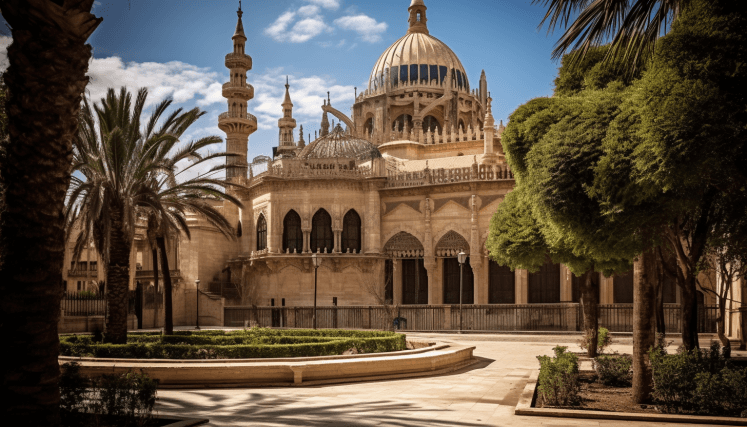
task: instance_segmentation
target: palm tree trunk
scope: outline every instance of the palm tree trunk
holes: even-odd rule
[[[93,2],[67,2],[65,8],[46,0],[2,0],[2,13],[12,30],[13,42],[8,49],[9,66],[4,77],[9,93],[7,101],[9,143],[6,159],[0,167],[5,190],[5,209],[0,220],[3,251],[3,265],[0,274],[0,332],[5,349],[2,366],[3,416],[16,426],[59,426],[58,347],[57,325],[59,320],[64,249],[64,202],[70,179],[73,137],[77,132],[81,97],[88,80],[85,76],[92,49],[84,43],[100,22],[89,12]]]
[[[655,345],[654,320],[654,305],[655,301],[654,288],[652,281],[656,279],[655,268],[656,258],[653,250],[649,250],[640,255],[634,264],[634,297],[633,320],[633,401],[640,404],[649,401],[652,389],[652,373],[647,352]]]
[[[152,255],[152,262],[153,266],[152,270],[154,279],[154,295],[153,299],[154,305],[153,304],[154,309],[153,324],[154,328],[158,327],[157,323],[158,321],[158,310],[160,303],[158,299],[158,290],[159,286],[158,271],[158,253],[157,248],[154,244],[151,249]],[[155,240],[150,243],[155,244]]]
[[[597,356],[598,347],[598,307],[597,294],[598,284],[595,286],[592,279],[595,271],[591,270],[585,273],[581,279],[581,300],[583,312],[584,324],[584,328],[589,339],[587,351],[588,357],[593,358]]]
[[[108,317],[106,321],[106,329],[105,342],[115,344],[125,344],[127,340],[128,295],[130,274],[130,260],[132,241],[127,238],[123,230],[124,213],[122,206],[111,206],[110,210],[111,224],[112,222],[110,257],[107,272],[108,294],[107,292]]]
[[[164,281],[164,318],[165,316],[164,325],[164,334],[169,335],[173,335],[173,317],[172,284],[170,273],[167,253],[165,239],[162,235],[156,238],[158,248],[161,253],[161,265]]]

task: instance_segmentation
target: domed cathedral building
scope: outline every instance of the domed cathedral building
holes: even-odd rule
[[[350,117],[334,106],[328,98],[321,107],[321,132],[307,142],[293,115],[292,87],[287,80],[278,128],[278,142],[271,155],[247,160],[247,148],[250,135],[257,130],[257,119],[249,113],[254,92],[247,76],[253,61],[244,51],[246,41],[240,16],[233,38],[234,48],[225,58],[232,77],[222,88],[228,110],[219,116],[219,126],[227,135],[227,150],[237,156],[228,159],[227,179],[240,185],[230,191],[244,203],[241,208],[227,202],[221,209],[236,226],[237,239],[231,242],[196,219],[193,239],[179,242],[180,275],[187,289],[198,278],[210,292],[222,292],[233,304],[300,307],[313,305],[317,273],[316,301],[319,306],[367,306],[384,304],[458,304],[460,300],[460,266],[457,254],[464,252],[462,303],[469,304],[520,304],[578,302],[577,279],[563,266],[548,262],[538,273],[513,272],[490,261],[485,247],[492,215],[516,182],[504,158],[501,142],[502,123],[497,125],[491,110],[491,96],[484,71],[476,88],[471,88],[468,74],[455,52],[429,32],[438,26],[429,21],[424,0],[411,0],[407,32],[374,62],[367,89],[356,95]],[[632,276],[601,278],[600,302],[607,304],[632,302]],[[675,303],[680,298],[670,285],[664,302]],[[225,289],[239,289],[229,295]]]

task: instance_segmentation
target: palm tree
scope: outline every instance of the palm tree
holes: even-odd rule
[[[66,215],[68,224],[79,224],[81,231],[75,244],[74,257],[78,256],[87,241],[92,241],[106,268],[108,317],[106,321],[106,342],[125,343],[127,338],[127,299],[130,275],[130,258],[138,212],[142,209],[160,211],[155,183],[163,176],[169,177],[175,166],[169,154],[189,126],[205,113],[196,108],[185,112],[179,109],[162,119],[172,101],[168,99],[158,104],[145,125],[141,127],[141,119],[147,98],[147,90],[141,88],[134,102],[126,88],[122,88],[118,94],[111,88],[98,105],[91,106],[86,100],[81,115],[82,124],[74,151],[74,169],[83,178],[73,175]],[[175,158],[185,151],[194,154],[196,150],[219,142],[219,137],[207,137],[179,149]],[[220,153],[202,157],[193,163],[193,167],[226,154]],[[213,186],[232,184],[203,177]]]
[[[149,240],[154,241],[160,254],[164,291],[164,314],[165,318],[164,333],[168,335],[173,334],[172,284],[167,249],[167,239],[182,233],[188,238],[192,238],[187,222],[187,213],[198,214],[226,237],[232,240],[236,239],[236,231],[218,209],[214,206],[215,202],[226,200],[242,208],[241,201],[220,187],[240,185],[218,180],[211,177],[215,172],[227,169],[225,162],[212,168],[207,172],[179,183],[179,175],[190,171],[210,160],[220,157],[228,157],[228,153],[220,153],[203,156],[200,152],[213,145],[221,143],[221,139],[216,137],[208,137],[180,148],[175,146],[175,140],[163,144],[161,149],[165,157],[158,173],[153,175],[148,185],[152,193],[147,202],[148,228]],[[156,260],[154,255],[154,276],[157,277]],[[176,165],[186,163],[182,170]]]
[[[6,204],[0,220],[4,263],[0,272],[0,332],[6,349],[2,366],[3,415],[18,425],[59,425],[58,346],[57,324],[60,314],[62,271],[64,256],[64,202],[70,178],[72,142],[77,130],[81,98],[88,80],[86,76],[92,49],[86,42],[102,20],[90,13],[94,0],[3,0],[0,4],[1,13],[11,28],[13,41],[7,52],[9,67],[3,77],[7,86],[8,138],[6,158],[1,165]]]
[[[652,51],[656,40],[668,30],[672,23],[678,16],[686,0],[536,0],[532,2],[548,6],[548,10],[540,26],[548,22],[548,31],[553,31],[559,25],[567,29],[557,43],[552,58],[559,59],[566,53],[577,50],[582,55],[576,55],[577,59],[583,56],[591,47],[600,46],[612,41],[612,47],[609,52],[609,58],[639,64],[642,58]],[[571,16],[577,16],[572,23]]]

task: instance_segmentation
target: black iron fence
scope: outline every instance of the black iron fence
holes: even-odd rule
[[[106,311],[107,300],[105,293],[75,292],[65,292],[61,301],[61,308],[64,316],[106,316]],[[134,314],[136,310],[137,300],[135,291],[130,291],[128,295],[128,314]]]
[[[63,296],[61,303],[61,308],[63,311],[65,316],[84,316],[105,315],[106,311],[106,298],[104,294],[94,294],[87,292],[83,292],[79,293],[75,292],[66,292]]]
[[[458,305],[421,305],[417,306],[338,306],[317,308],[317,328],[369,329],[389,329],[396,318],[399,329],[407,331],[451,331],[460,329],[460,311]],[[579,304],[564,303],[557,304],[475,305],[464,305],[461,311],[461,330],[473,331],[582,331],[583,321]],[[258,326],[268,327],[309,328],[313,327],[313,307],[251,307],[235,306],[225,308],[224,324],[228,327]],[[599,305],[599,324],[613,332],[632,332],[632,305]],[[705,306],[699,310],[699,333],[716,333],[717,306]],[[682,332],[679,305],[666,305],[664,312],[667,332],[674,333]]]

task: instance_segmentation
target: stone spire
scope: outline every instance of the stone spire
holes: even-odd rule
[[[321,132],[320,137],[323,137],[329,134],[330,124],[328,117],[328,115],[326,111],[324,111],[322,120],[321,125]],[[325,100],[325,104],[326,106],[326,102]]]
[[[487,103],[487,110],[484,122],[484,160],[492,160],[495,155],[493,145],[494,141],[495,129],[495,122],[494,118],[492,114],[492,99],[488,94]]]
[[[257,121],[255,117],[247,112],[247,104],[254,96],[254,88],[247,83],[246,72],[252,69],[252,58],[245,54],[245,44],[247,39],[244,33],[242,17],[241,3],[237,12],[238,20],[235,32],[232,37],[233,43],[233,51],[226,56],[225,65],[230,71],[230,81],[223,86],[223,97],[227,99],[228,111],[219,116],[219,128],[226,133],[226,152],[237,155],[226,159],[228,167],[226,173],[227,179],[246,177],[247,171],[247,153],[249,136],[257,130]]]
[[[488,86],[486,76],[484,69],[482,72],[480,79],[479,86],[479,99],[482,106],[487,109]]]
[[[296,124],[296,120],[292,117],[293,104],[290,97],[289,90],[289,80],[286,76],[285,94],[285,98],[282,104],[283,116],[278,122],[279,132],[278,154],[282,154],[284,151],[291,150],[295,150],[294,131]]]
[[[412,0],[410,7],[408,9],[410,15],[409,20],[409,26],[408,33],[420,33],[429,34],[427,26],[427,19],[426,14],[427,8],[425,5],[423,0]]]
[[[303,130],[303,126],[301,124],[299,134],[298,148],[300,149],[304,148],[306,144],[304,138]]]

